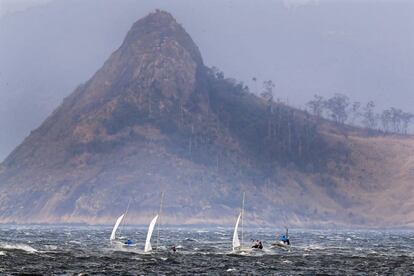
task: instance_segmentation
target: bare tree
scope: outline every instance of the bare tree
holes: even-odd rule
[[[333,121],[334,121],[338,124],[344,124],[348,117],[348,111],[347,111],[349,104],[349,99],[347,96],[340,94],[335,94],[335,95],[326,101],[325,104],[326,107],[329,112],[329,114]]]
[[[401,109],[397,109],[397,108],[392,107],[390,108],[391,116],[391,121],[392,129],[394,133],[401,133],[401,120],[403,111]]]
[[[388,117],[389,123],[389,129],[390,129],[395,133],[403,134],[407,134],[410,122],[414,119],[414,114],[407,112],[405,112],[400,109],[392,107],[388,110],[385,111]]]
[[[269,102],[272,102],[274,97],[274,91],[275,85],[272,80],[268,80],[263,82],[263,90],[261,94],[261,97],[264,99]]]
[[[402,123],[401,132],[403,134],[407,134],[408,132],[408,128],[410,123],[414,117],[414,114],[406,112],[403,112],[401,115],[401,119]]]
[[[351,122],[350,122],[352,125],[357,124],[358,120],[361,116],[361,110],[360,112],[361,107],[361,103],[359,102],[353,102],[351,108],[351,112],[352,116],[351,118]]]
[[[272,80],[268,80],[263,82],[263,92],[261,93],[261,97],[267,101],[268,105],[268,136],[271,137],[272,135],[272,126],[271,119],[273,112],[273,102],[274,94],[273,90],[275,87],[275,85]]]
[[[382,111],[379,115],[375,111],[376,104],[372,101],[370,101],[364,105],[357,101],[350,103],[349,99],[346,95],[337,94],[326,100],[320,95],[314,95],[313,99],[307,102],[306,105],[307,109],[314,117],[319,118],[325,115],[338,124],[345,124],[346,122],[352,125],[357,125],[361,124],[366,128],[372,130],[381,129],[386,133],[396,133],[404,135],[410,131],[410,125],[414,120],[414,114],[392,107]],[[262,93],[263,98],[265,93]]]
[[[375,104],[373,101],[369,101],[365,106],[363,110],[363,125],[367,128],[373,130],[377,127],[378,123],[378,117],[375,113]]]
[[[391,110],[384,110],[381,115],[381,122],[383,131],[387,133],[387,132],[391,132],[391,127],[392,115]]]
[[[323,97],[324,96],[316,95],[315,93],[313,100],[310,100],[306,105],[310,110],[311,114],[318,118],[318,119],[322,117],[325,106],[325,101]]]

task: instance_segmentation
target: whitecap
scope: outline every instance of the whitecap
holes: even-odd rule
[[[199,243],[200,242],[196,239],[190,238],[185,238],[184,241],[191,242],[195,242]]]
[[[70,241],[69,242],[69,243],[74,244],[81,244],[81,242],[80,241],[72,240]]]
[[[58,247],[55,245],[45,245],[45,248],[48,250],[57,250]]]
[[[326,249],[326,248],[319,245],[315,245],[317,244],[313,245],[305,246],[304,249],[305,251],[310,250],[322,250]]]
[[[21,250],[30,253],[34,253],[38,252],[37,250],[30,246],[25,244],[0,244],[0,248],[2,248],[8,250]]]

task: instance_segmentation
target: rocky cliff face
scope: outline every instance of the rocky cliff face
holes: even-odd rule
[[[401,175],[397,191],[389,193],[390,187],[376,169],[391,155],[399,154],[396,146],[386,155],[381,146],[369,147],[369,139],[356,135],[345,137],[334,132],[335,127],[324,128],[307,114],[281,104],[269,104],[251,94],[241,85],[225,79],[221,73],[205,67],[197,47],[185,30],[166,12],[156,11],[135,23],[120,46],[90,80],[76,89],[59,107],[10,154],[0,167],[0,222],[66,222],[111,223],[126,207],[130,199],[131,203],[128,223],[147,223],[151,215],[157,211],[161,191],[166,191],[165,222],[170,223],[233,223],[240,205],[242,190],[247,194],[247,215],[253,226],[290,224],[295,225],[355,224],[364,225],[411,224],[414,214],[405,204],[400,213],[389,214],[385,211],[392,205],[390,196],[397,197],[400,191],[408,199],[413,198],[413,189],[408,188],[412,166],[407,155],[401,155],[400,161],[405,164],[403,172],[388,167],[387,176]],[[412,150],[411,140],[392,139]],[[384,157],[383,161],[370,158],[373,151]],[[383,203],[372,200],[372,196],[385,199]],[[387,217],[382,217],[374,210],[381,210]]]

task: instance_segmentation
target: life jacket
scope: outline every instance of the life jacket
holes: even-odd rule
[[[280,241],[287,242],[288,240],[288,239],[285,235],[281,235],[279,238]]]

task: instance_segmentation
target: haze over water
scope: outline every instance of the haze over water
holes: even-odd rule
[[[123,227],[121,235],[135,240],[139,246],[133,249],[125,249],[113,247],[108,243],[111,227],[81,226],[23,226],[3,225],[0,229],[0,274],[28,273],[73,274],[83,273],[134,274],[262,274],[297,275],[321,273],[342,275],[385,274],[409,275],[414,273],[414,233],[410,231],[376,231],[340,230],[336,231],[318,230],[290,230],[290,235],[293,246],[290,251],[279,249],[268,249],[275,235],[275,229],[247,229],[244,236],[246,245],[252,239],[262,239],[265,249],[261,252],[257,252],[251,255],[241,255],[231,254],[231,243],[232,229],[216,227],[208,228],[161,228],[160,241],[162,252],[143,254],[143,247],[147,228]],[[173,245],[177,245],[177,252],[173,254],[167,250]]]

